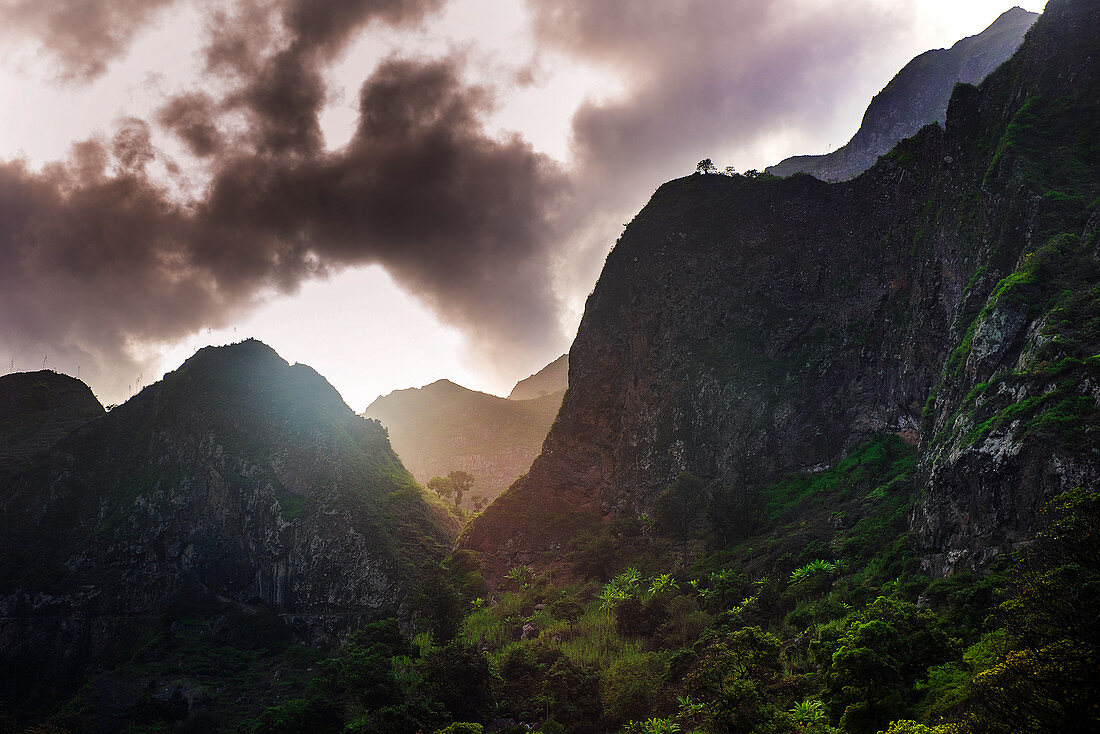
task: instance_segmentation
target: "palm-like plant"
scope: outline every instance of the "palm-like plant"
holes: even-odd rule
[[[797,724],[806,725],[824,722],[826,717],[823,704],[820,700],[812,699],[808,699],[800,702],[790,709],[790,712],[793,716]]]

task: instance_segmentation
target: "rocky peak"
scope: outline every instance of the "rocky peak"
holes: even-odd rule
[[[374,401],[363,414],[378,420],[387,428],[394,447],[407,467],[421,484],[454,470],[463,470],[475,476],[473,488],[464,501],[469,508],[479,498],[493,499],[528,469],[540,449],[561,402],[562,391],[530,399],[507,399],[468,389],[446,380],[440,380],[426,386],[395,391]]]
[[[865,171],[902,139],[912,136],[922,127],[935,122],[943,124],[952,90],[956,83],[976,84],[1007,59],[1019,46],[1026,32],[1039,15],[1015,6],[1002,14],[981,33],[960,40],[949,49],[930,50],[912,59],[870,102],[858,131],[847,144],[828,154],[795,156],[765,170],[779,177],[804,172],[826,181],[847,180]]]

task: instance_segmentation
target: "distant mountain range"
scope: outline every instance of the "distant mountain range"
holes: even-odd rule
[[[784,177],[803,171],[825,181],[847,180],[865,171],[900,141],[913,135],[922,127],[933,122],[944,123],[949,99],[956,83],[977,84],[1015,52],[1038,15],[1016,6],[1001,15],[982,33],[962,39],[948,49],[930,50],[914,58],[872,100],[866,111],[860,128],[847,144],[827,154],[794,156],[766,169],[767,173]]]
[[[491,501],[528,469],[538,453],[561,404],[567,380],[568,362],[563,356],[535,374],[518,382],[507,399],[468,389],[447,380],[441,380],[426,386],[395,391],[374,401],[362,415],[380,421],[388,430],[391,443],[405,465],[418,481],[425,485],[431,478],[456,470],[466,471],[475,477],[474,489],[464,498],[463,505],[472,508],[481,497]]]

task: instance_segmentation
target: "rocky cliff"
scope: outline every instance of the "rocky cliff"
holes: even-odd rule
[[[922,496],[912,517],[912,534],[927,570],[941,574],[963,565],[979,565],[1020,538],[1046,496],[1068,486],[1095,486],[1100,478],[1100,383],[1097,379],[1097,231],[1100,179],[1099,5],[1091,0],[1052,0],[1018,52],[978,87],[962,85],[953,94],[945,126],[927,126],[853,181],[829,184],[804,175],[776,181],[700,174],[664,184],[627,228],[606,262],[569,354],[569,388],[557,420],[531,470],[467,527],[459,545],[484,553],[487,568],[498,573],[519,563],[553,564],[578,532],[652,510],[655,495],[685,470],[704,479],[707,487],[751,493],[787,472],[813,473],[833,464],[870,435],[892,433],[920,446]]]
[[[395,391],[374,401],[363,415],[378,420],[389,430],[390,439],[401,460],[419,482],[426,484],[432,477],[443,476],[453,470],[464,470],[475,477],[473,488],[463,501],[470,508],[480,496],[492,500],[528,469],[539,451],[561,403],[563,390],[528,399],[507,399],[467,389],[445,379],[426,386]]]
[[[774,175],[785,177],[803,171],[825,181],[847,180],[865,171],[902,139],[912,136],[921,128],[934,122],[943,125],[952,89],[956,83],[977,84],[1002,63],[1018,48],[1026,32],[1038,16],[1015,6],[1000,16],[982,33],[962,39],[948,49],[930,50],[913,59],[871,100],[859,129],[847,144],[825,155],[806,155],[789,158],[765,170]]]
[[[185,601],[188,613],[218,617],[230,606],[247,618],[275,614],[301,640],[330,641],[362,620],[403,609],[422,561],[440,559],[449,549],[456,528],[416,484],[392,451],[382,426],[355,415],[322,377],[305,365],[289,365],[264,344],[248,341],[233,346],[203,349],[161,381],[65,439],[6,482],[0,502],[2,517],[19,519],[0,528],[0,687],[8,700],[30,685],[79,680],[84,663],[109,667],[172,620],[171,610]]]
[[[104,414],[104,409],[87,385],[77,379],[51,371],[10,374],[0,377],[0,476],[20,469],[38,454],[47,450],[68,434],[91,420]]]

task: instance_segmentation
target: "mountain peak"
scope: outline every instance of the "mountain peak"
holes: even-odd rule
[[[0,474],[15,469],[37,454],[50,448],[65,436],[87,422],[104,414],[104,409],[87,385],[76,378],[49,370],[17,373],[0,376]]]
[[[793,156],[765,170],[780,177],[802,172],[827,181],[848,180],[865,171],[900,141],[914,135],[925,125],[944,122],[952,91],[956,83],[977,84],[1014,53],[1038,15],[1017,6],[1003,13],[982,32],[959,40],[948,49],[933,49],[920,54],[903,67],[870,102],[858,130],[847,144],[827,154]]]

